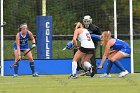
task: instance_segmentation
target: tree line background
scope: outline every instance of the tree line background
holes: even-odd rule
[[[46,0],[47,3],[46,6],[47,13],[45,14],[48,16],[52,16],[53,18],[53,34],[56,35],[65,34],[63,35],[73,34],[73,24],[78,21],[82,21],[82,20],[85,15],[89,15],[93,18],[93,23],[99,26],[100,30],[102,31],[107,30],[111,30],[113,34],[113,28],[114,28],[113,24],[114,20],[113,15],[114,17],[113,10],[114,12],[113,1],[115,0]],[[42,0],[4,0],[4,21],[8,22],[7,23],[7,27],[6,25],[4,29],[4,34],[7,35],[14,35],[18,32],[18,28],[20,24],[25,22],[29,25],[29,29],[35,34],[36,34],[36,16],[40,16],[42,11]],[[129,32],[129,0],[117,0],[117,14],[118,30],[118,34],[128,34]],[[133,0],[133,8],[134,34],[139,34],[140,32],[140,4],[139,0]]]

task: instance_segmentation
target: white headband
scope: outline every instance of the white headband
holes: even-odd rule
[[[110,32],[111,31],[108,31],[108,35]]]
[[[21,28],[26,27],[27,29],[27,24],[24,24],[19,27]]]

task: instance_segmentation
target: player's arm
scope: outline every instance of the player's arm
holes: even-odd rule
[[[110,40],[109,40],[105,48],[105,51],[100,64],[98,68],[102,68],[105,61],[110,51],[110,47],[114,44],[114,41]]]
[[[72,41],[76,48],[77,47],[78,47],[77,41],[78,31],[80,29],[76,29],[74,32],[74,35]]]
[[[100,31],[99,27],[96,26],[97,35],[101,35],[101,31]]]
[[[30,38],[32,41],[32,43],[35,43],[35,39],[33,35],[30,31],[28,31]]]
[[[91,33],[90,34],[102,35],[101,34],[101,32],[98,26],[94,25],[95,24],[90,24],[90,27],[92,28],[88,29]]]
[[[119,51],[117,50],[111,50],[109,53],[109,55],[113,53],[115,53]]]
[[[21,56],[20,49],[20,41],[19,32],[16,36],[16,40],[17,50],[18,56]]]
[[[36,47],[36,44],[35,39],[33,35],[30,31],[28,31],[30,38],[32,41],[32,47]]]

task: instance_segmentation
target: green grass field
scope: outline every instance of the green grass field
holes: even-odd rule
[[[113,74],[112,78],[99,78],[100,75],[99,74],[94,78],[90,78],[86,76],[80,76],[76,79],[68,79],[68,76],[70,75],[41,75],[38,77],[32,77],[31,75],[27,75],[21,76],[14,78],[12,76],[8,76],[0,77],[0,93],[119,93],[139,93],[140,79],[140,73],[138,74],[130,74],[128,75],[124,78],[118,78],[118,74]],[[53,41],[53,58],[57,59],[58,58],[72,58],[73,56],[73,51],[67,50],[60,53],[60,51],[65,45],[67,41],[63,42],[65,41],[57,40],[59,41]],[[134,60],[135,72],[140,72],[140,57],[139,59],[140,49],[139,51],[140,42],[139,40],[135,40],[134,43]],[[4,59],[14,59],[13,52],[13,42],[15,41],[7,40],[4,43]],[[37,53],[36,49],[32,51],[35,59],[37,58]],[[98,51],[97,53],[97,57],[99,57],[99,53]],[[99,47],[98,50],[99,51]]]
[[[0,93],[139,93],[140,79],[140,74],[130,74],[123,78],[117,78],[118,74],[114,74],[113,73],[112,78],[99,78],[99,74],[92,78],[85,76],[80,76],[76,79],[68,79],[68,76],[70,75],[41,75],[38,77],[33,77],[30,75],[21,76],[13,78],[14,77],[10,76],[0,77]]]

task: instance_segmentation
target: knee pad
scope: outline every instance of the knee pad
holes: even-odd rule
[[[89,69],[93,66],[89,63],[91,62],[85,61],[83,64],[85,69],[87,70],[91,70]]]

